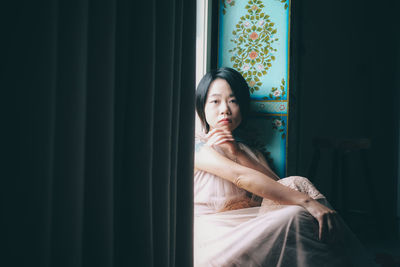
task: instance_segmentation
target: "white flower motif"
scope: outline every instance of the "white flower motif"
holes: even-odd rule
[[[257,23],[258,26],[261,27],[265,24],[265,20],[261,19],[263,20],[259,20]]]
[[[275,119],[274,122],[275,126],[279,127],[282,126],[282,121],[278,119]]]
[[[277,90],[273,92],[273,94],[276,98],[277,97],[281,96],[281,91],[279,90]]]
[[[258,64],[257,63],[256,68],[258,71],[263,71],[264,69],[264,65],[262,64]]]
[[[243,64],[242,69],[242,71],[248,71],[250,69],[250,65],[248,64]]]
[[[246,28],[250,28],[251,24],[249,21],[244,21],[243,26]]]
[[[229,4],[234,0],[227,0],[227,3]]]

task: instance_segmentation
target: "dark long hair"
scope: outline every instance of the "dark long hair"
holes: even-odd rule
[[[202,78],[197,88],[196,93],[196,111],[204,129],[207,134],[209,130],[209,126],[206,120],[205,115],[204,109],[206,102],[208,92],[210,85],[215,79],[219,78],[223,79],[228,82],[235,97],[239,106],[242,119],[242,121],[239,127],[245,125],[249,111],[250,96],[248,84],[239,72],[231,68],[225,67],[221,67],[223,68],[216,69],[209,72]]]

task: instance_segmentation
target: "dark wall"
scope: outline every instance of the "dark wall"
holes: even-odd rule
[[[292,1],[293,5],[292,73],[293,77],[292,89],[296,92],[293,99],[296,122],[292,124],[296,138],[288,145],[297,148],[290,150],[289,171],[302,175],[307,176],[313,153],[312,142],[313,137],[350,138],[370,138],[372,143],[371,149],[367,153],[369,160],[370,173],[373,181],[372,189],[376,196],[375,207],[362,171],[365,167],[357,153],[348,154],[347,159],[349,172],[345,179],[350,210],[372,211],[373,216],[363,215],[349,215],[347,219],[351,227],[361,229],[360,225],[367,229],[361,230],[359,235],[365,234],[370,226],[381,235],[392,235],[396,230],[398,141],[399,137],[399,63],[399,27],[398,16],[399,4],[394,1],[379,2],[375,1],[321,1]],[[332,187],[339,181],[331,179],[333,157],[331,151],[327,149],[321,151],[321,158],[313,181],[328,197],[332,199]]]

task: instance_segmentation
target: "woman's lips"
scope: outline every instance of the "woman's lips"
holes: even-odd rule
[[[218,122],[222,124],[227,124],[231,123],[231,120],[226,118],[224,119],[222,119]]]

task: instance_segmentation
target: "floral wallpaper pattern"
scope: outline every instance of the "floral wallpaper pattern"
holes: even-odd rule
[[[288,1],[290,0],[276,0],[279,1],[282,3],[285,3],[284,7],[285,11],[289,6]]]
[[[228,6],[226,5],[233,6],[234,6],[235,2],[234,0],[222,0],[222,13],[225,15],[226,14],[226,10]]]
[[[279,100],[283,99],[286,93],[285,90],[285,82],[284,78],[282,78],[281,83],[279,87],[272,87],[271,92],[269,95],[270,99]],[[266,97],[264,97],[264,99],[269,99]]]
[[[236,45],[228,51],[232,53],[231,61],[234,62],[233,67],[241,73],[248,83],[250,88],[252,94],[255,90],[259,90],[262,85],[259,77],[266,75],[275,58],[274,54],[277,50],[273,47],[273,43],[279,40],[275,35],[278,30],[274,27],[275,23],[271,21],[270,16],[262,11],[264,6],[261,0],[249,0],[247,5],[245,7],[247,12],[248,13],[242,16],[232,32],[232,37],[231,41]]]
[[[277,115],[287,114],[287,110],[288,106],[286,101],[278,101],[280,100],[272,102],[273,101],[264,102],[266,101],[251,101],[250,105],[251,109],[254,113],[260,114]]]
[[[286,124],[284,120],[283,120],[279,117],[273,117],[272,120],[272,128],[280,132],[281,134],[281,138],[284,139],[285,139],[286,135]]]
[[[247,123],[247,133],[251,133],[252,137],[248,139],[254,147],[263,152],[266,157],[279,176],[284,177],[286,170],[286,158],[289,92],[289,20],[290,0],[220,0],[219,31],[218,60],[218,67],[227,66],[238,70],[246,80],[249,86],[251,101],[250,106],[252,114]]]

